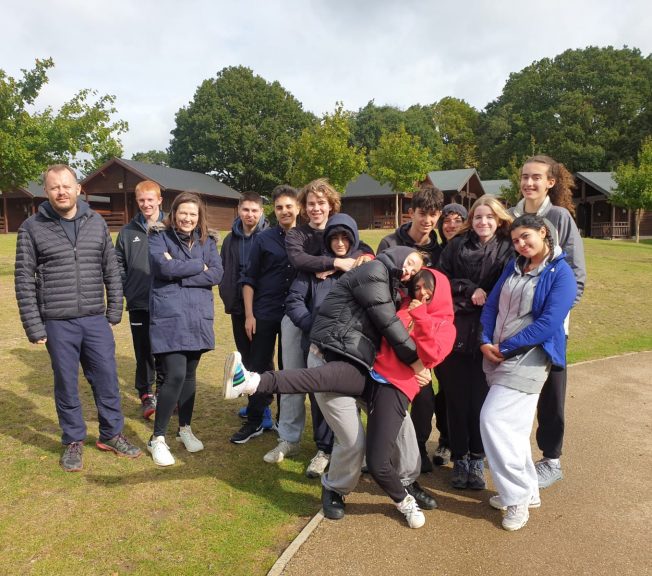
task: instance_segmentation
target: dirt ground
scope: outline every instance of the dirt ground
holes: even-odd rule
[[[491,483],[486,491],[455,490],[449,487],[450,465],[421,476],[420,484],[435,493],[440,509],[426,512],[426,526],[417,530],[409,529],[401,516],[368,476],[363,477],[357,491],[347,499],[346,517],[340,521],[314,519],[297,541],[302,543],[288,561],[284,557],[269,573],[288,576],[323,575],[334,576],[435,575],[448,576],[575,575],[652,575],[652,351],[580,364],[570,367],[566,411],[567,420],[563,461],[564,480],[541,492],[542,508],[531,511],[529,523],[520,531],[509,533],[500,528],[501,513],[488,506],[489,496],[496,494]]]

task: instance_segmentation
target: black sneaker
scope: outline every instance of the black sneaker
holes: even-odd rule
[[[64,451],[60,459],[60,464],[63,470],[67,472],[77,472],[82,470],[83,466],[82,458],[83,442],[73,442],[65,446]]]
[[[436,509],[438,506],[434,497],[427,492],[415,481],[412,484],[405,486],[406,491],[414,498],[421,509],[429,510]]]
[[[329,519],[338,520],[344,518],[344,500],[343,496],[322,486],[322,494],[321,496],[323,512],[324,516]]]
[[[449,447],[440,443],[434,453],[432,460],[434,465],[439,466],[445,466],[450,462],[451,458],[451,452]]]
[[[142,455],[142,451],[136,446],[130,443],[122,433],[121,433],[108,440],[103,441],[99,439],[96,443],[96,446],[101,450],[114,452],[116,455],[131,458],[137,458]]]
[[[256,424],[249,422],[245,422],[242,426],[239,431],[232,435],[230,439],[231,442],[237,444],[241,444],[245,443],[252,438],[259,436],[263,433],[262,423]]]
[[[145,420],[150,420],[151,416],[156,413],[157,400],[155,396],[151,394],[144,394],[141,396],[142,410],[142,415]]]

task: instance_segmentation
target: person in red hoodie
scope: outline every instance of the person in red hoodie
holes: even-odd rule
[[[323,382],[319,391],[359,395],[363,395],[368,407],[366,456],[369,472],[405,515],[411,528],[418,528],[424,525],[425,517],[417,506],[413,506],[409,514],[401,510],[401,504],[411,497],[402,483],[400,476],[391,463],[399,431],[407,413],[408,405],[421,387],[414,369],[400,360],[394,349],[383,336],[379,349],[363,390],[353,390],[351,383],[335,375]],[[419,359],[425,368],[431,369],[445,358],[452,349],[455,338],[454,316],[450,285],[448,279],[442,274],[434,270],[425,268],[414,276],[411,293],[412,298],[405,298],[397,314],[415,344]],[[232,360],[227,360],[225,371],[225,398],[233,398],[241,394],[254,394],[260,385],[260,375],[245,372]],[[286,393],[310,392],[316,380],[307,377],[298,378],[299,372],[307,376],[312,369],[294,371],[292,386],[286,386],[280,372],[273,378],[267,377],[272,373],[266,373],[265,387]],[[236,369],[241,370],[243,374],[236,374]],[[430,379],[422,379],[425,385]]]

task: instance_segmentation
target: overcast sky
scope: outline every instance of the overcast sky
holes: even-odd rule
[[[19,77],[23,68],[31,68],[36,58],[53,57],[55,66],[37,104],[56,108],[82,88],[93,88],[104,94],[115,94],[119,116],[130,124],[130,132],[122,137],[126,158],[139,151],[168,148],[176,111],[190,102],[199,84],[226,66],[245,65],[268,81],[278,81],[308,109],[318,115],[333,111],[336,101],[342,101],[346,109],[357,110],[371,100],[404,108],[414,104],[430,104],[447,95],[463,99],[480,110],[499,95],[509,75],[544,57],[553,57],[567,49],[590,46],[638,47],[645,57],[652,52],[652,11],[649,0],[548,0],[536,3],[520,0],[466,1],[368,0],[183,0],[0,0],[2,35],[0,42],[0,67],[10,76]]]

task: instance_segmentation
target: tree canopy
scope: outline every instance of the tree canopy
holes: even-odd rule
[[[171,166],[215,175],[219,180],[240,191],[253,190],[262,194],[270,192],[273,187],[283,182],[290,165],[288,152],[291,144],[315,120],[312,115],[304,111],[301,104],[277,82],[268,82],[245,66],[223,68],[214,79],[205,80],[199,87],[189,105],[180,109],[176,115],[176,123],[168,152]]]
[[[633,160],[644,136],[648,133],[652,116],[652,57],[642,57],[639,50],[625,47],[621,49],[590,47],[585,49],[567,50],[553,59],[543,59],[510,76],[499,98],[488,104],[481,116],[478,138],[482,174],[484,178],[499,176],[512,157],[521,157],[543,152],[564,163],[571,171],[614,169],[619,161]]]
[[[615,179],[619,188],[611,194],[610,201],[615,205],[635,210],[636,216],[635,220],[636,226],[636,242],[639,242],[639,236],[640,224],[644,210],[652,210],[652,137],[648,137],[644,141],[638,156],[638,164],[630,163],[620,165],[615,172]]]
[[[287,174],[288,181],[295,186],[302,186],[316,178],[327,177],[336,190],[342,193],[350,181],[365,171],[367,165],[364,149],[350,144],[351,136],[351,130],[350,126],[351,114],[343,110],[343,105],[339,102],[333,115],[326,114],[320,123],[304,129],[299,139],[290,146],[291,166]]]
[[[23,78],[15,79],[0,69],[0,191],[24,185],[38,177],[49,164],[63,161],[87,174],[110,158],[123,154],[119,136],[128,129],[127,123],[121,120],[113,121],[115,97],[111,95],[99,96],[95,90],[82,89],[68,101],[56,113],[50,106],[41,111],[32,110],[43,86],[48,82],[47,71],[54,66],[51,58],[36,61],[33,70],[21,70]]]
[[[148,150],[150,151],[134,153],[132,156],[132,160],[141,162],[163,166],[169,166],[169,156],[166,151],[158,150]]]
[[[464,168],[475,168],[478,164],[478,153],[476,137],[479,121],[479,112],[463,100],[451,97],[446,97],[431,106],[431,113],[435,128],[442,142],[441,151],[441,169],[446,170]]]

